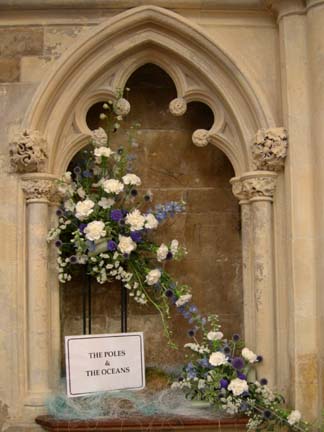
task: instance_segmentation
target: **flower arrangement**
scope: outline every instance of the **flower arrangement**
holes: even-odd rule
[[[72,172],[66,172],[58,182],[57,189],[62,198],[62,204],[57,211],[58,223],[48,234],[48,241],[54,241],[58,255],[57,259],[58,277],[61,283],[69,282],[81,266],[101,284],[114,279],[120,281],[128,290],[130,297],[140,304],[151,303],[157,308],[161,315],[166,333],[171,344],[170,331],[168,325],[170,299],[178,303],[184,303],[191,297],[189,286],[175,282],[165,268],[165,262],[172,260],[180,260],[187,252],[175,238],[169,243],[155,244],[151,235],[166,219],[184,211],[185,202],[172,202],[156,205],[154,209],[144,209],[152,199],[152,192],[140,192],[141,180],[132,170],[132,157],[129,151],[135,139],[138,125],[132,126],[128,135],[128,143],[114,151],[110,146],[111,137],[117,132],[123,119],[130,112],[130,104],[119,91],[115,101],[111,100],[103,104],[103,111],[100,115],[106,126],[93,131],[90,141],[90,146],[83,151],[83,166],[76,166]]]
[[[167,219],[185,210],[185,202],[171,202],[157,205],[152,209],[147,207],[152,199],[151,191],[140,191],[141,179],[132,170],[132,157],[129,152],[135,139],[138,125],[131,126],[127,144],[114,151],[110,145],[112,137],[119,129],[121,123],[130,110],[130,104],[123,96],[123,92],[118,92],[115,99],[103,104],[100,119],[105,122],[105,128],[94,129],[88,146],[83,153],[83,164],[74,168],[73,172],[66,172],[58,182],[57,188],[62,198],[62,205],[57,209],[58,223],[48,234],[48,241],[53,241],[57,249],[58,278],[61,283],[69,282],[81,266],[101,284],[114,279],[122,282],[133,299],[141,304],[152,303],[161,314],[164,329],[170,344],[174,346],[168,324],[170,316],[170,304],[174,304],[177,309],[192,326],[188,333],[194,340],[184,346],[190,353],[190,360],[183,370],[183,375],[171,386],[183,390],[189,399],[205,401],[215,408],[231,415],[243,414],[249,417],[248,430],[272,429],[276,425],[283,425],[299,431],[308,431],[308,423],[301,420],[301,415],[298,410],[289,411],[283,408],[284,398],[269,388],[266,379],[252,380],[253,370],[263,359],[248,349],[237,334],[230,341],[224,338],[217,316],[212,315],[204,318],[192,302],[192,295],[189,287],[174,280],[165,268],[166,261],[181,259],[187,252],[175,238],[169,243],[156,244],[151,235]]]

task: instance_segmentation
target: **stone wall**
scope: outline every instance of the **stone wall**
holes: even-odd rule
[[[191,103],[185,116],[173,118],[168,109],[168,104],[176,95],[174,84],[167,74],[154,65],[146,65],[134,73],[127,82],[127,86],[131,89],[128,96],[132,107],[131,113],[123,124],[124,130],[120,130],[112,140],[112,145],[116,148],[127,140],[125,133],[133,123],[140,122],[138,146],[132,149],[136,158],[134,169],[143,180],[142,189],[153,191],[153,201],[151,205],[172,200],[184,200],[187,204],[187,212],[169,220],[158,232],[155,237],[158,242],[169,241],[176,237],[189,251],[184,261],[167,264],[167,268],[179,281],[192,285],[194,302],[203,314],[219,313],[225,335],[231,337],[232,333],[243,333],[243,298],[241,272],[240,216],[238,203],[232,193],[229,180],[235,174],[226,156],[214,146],[199,148],[193,145],[191,139],[192,132],[199,128],[209,129],[213,122],[213,114],[207,106],[201,103]],[[183,343],[190,341],[187,335],[190,325],[173,310],[171,326],[174,332],[174,338],[181,350],[175,351],[168,347],[164,338],[160,317],[154,308],[136,305],[130,300],[129,309],[129,331],[145,331],[146,363],[171,366],[182,361],[184,357]],[[120,332],[120,301],[119,286],[113,283],[94,287],[93,298],[93,333]],[[62,330],[64,335],[82,333],[81,297],[82,279],[62,287]],[[101,104],[97,104],[88,114],[88,127],[95,128],[101,124],[98,120]]]

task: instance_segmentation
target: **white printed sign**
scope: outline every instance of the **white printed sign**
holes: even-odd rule
[[[119,334],[108,334],[76,336],[65,336],[67,393],[69,397],[76,397],[102,391],[129,389],[139,390],[145,387],[144,341],[143,338],[143,333],[123,333]]]

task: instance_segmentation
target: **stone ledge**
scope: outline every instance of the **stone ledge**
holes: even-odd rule
[[[37,424],[47,431],[65,432],[94,431],[162,431],[185,430],[205,430],[205,432],[225,429],[227,432],[243,430],[246,426],[247,418],[222,418],[209,419],[180,417],[181,416],[173,417],[170,416],[166,417],[137,417],[117,419],[69,420],[58,420],[50,416],[43,416],[38,416],[35,420]]]

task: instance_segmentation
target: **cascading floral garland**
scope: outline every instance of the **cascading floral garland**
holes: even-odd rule
[[[89,148],[84,149],[82,163],[70,172],[66,172],[58,182],[57,189],[62,198],[62,204],[57,211],[58,223],[48,234],[48,241],[54,241],[57,251],[58,278],[61,283],[69,282],[80,267],[86,267],[86,271],[101,284],[114,279],[124,284],[132,298],[140,304],[152,303],[160,313],[169,344],[174,346],[168,324],[170,316],[170,304],[174,304],[178,311],[188,320],[192,327],[188,333],[195,341],[184,346],[191,351],[190,362],[184,367],[182,376],[171,387],[183,389],[189,399],[205,401],[231,415],[243,414],[249,417],[248,428],[252,430],[271,429],[276,425],[284,425],[300,431],[307,431],[309,427],[297,410],[289,411],[283,408],[284,398],[267,387],[267,379],[249,380],[250,372],[262,359],[247,348],[237,334],[230,340],[224,339],[217,316],[203,317],[191,302],[192,296],[189,286],[176,282],[165,269],[165,263],[171,259],[180,260],[187,252],[175,238],[168,244],[156,244],[151,235],[167,218],[185,210],[185,202],[173,202],[157,205],[152,209],[146,209],[152,199],[151,191],[144,192],[140,190],[141,180],[132,170],[132,156],[128,153],[135,139],[138,125],[131,126],[128,136],[128,144],[113,151],[110,146],[111,137],[119,130],[120,123],[130,110],[130,105],[119,90],[114,101],[110,100],[104,104],[100,119],[105,122],[105,128],[93,130]]]

